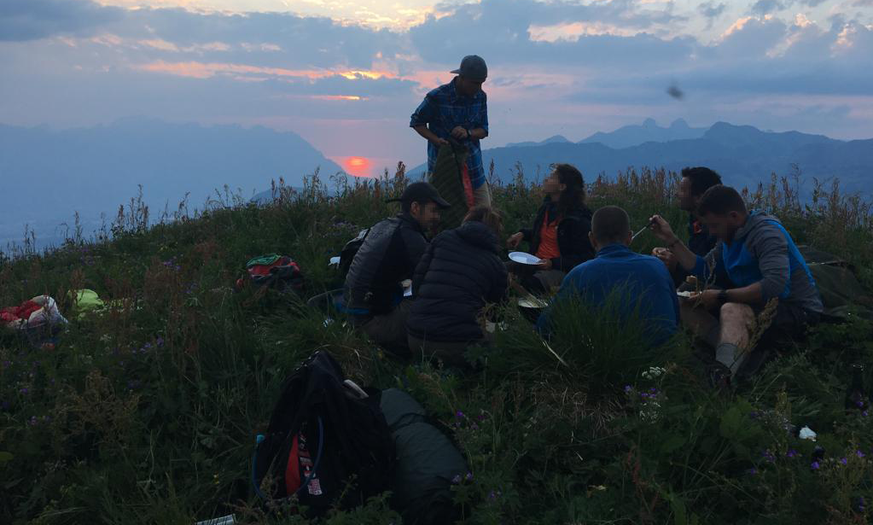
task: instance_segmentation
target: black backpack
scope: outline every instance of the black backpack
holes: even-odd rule
[[[355,256],[364,242],[370,230],[368,227],[367,229],[361,230],[356,237],[346,243],[340,254],[339,270],[341,275],[345,276],[348,272]]]
[[[252,463],[252,480],[255,492],[264,502],[277,503],[296,495],[300,504],[307,507],[314,516],[322,514],[332,507],[347,509],[363,505],[367,499],[388,490],[394,467],[395,455],[392,437],[380,408],[380,391],[373,389],[361,389],[345,379],[338,363],[326,352],[318,351],[305,361],[285,382],[278,402],[274,408],[266,434],[259,435]]]

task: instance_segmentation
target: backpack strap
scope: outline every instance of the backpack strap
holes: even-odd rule
[[[307,487],[316,473],[321,461],[323,453],[324,430],[322,418],[318,415],[318,430],[319,434],[318,443],[318,452],[311,472],[306,478],[301,485],[293,495],[288,495],[287,497],[299,494],[303,489]],[[256,443],[255,450],[252,457],[252,484],[255,492],[258,497],[263,500],[268,500],[267,496],[261,491],[257,478],[256,470],[257,462],[257,452],[260,445],[265,439],[264,434],[258,434],[256,438]]]

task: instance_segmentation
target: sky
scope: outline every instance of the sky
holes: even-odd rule
[[[664,126],[681,117],[693,126],[708,126],[720,120],[777,131],[796,130],[844,139],[873,138],[873,0],[459,0],[440,2],[409,0],[0,0],[0,123],[61,129],[108,123],[126,116],[144,116],[185,123],[261,125],[295,132],[354,174],[369,175],[403,160],[410,168],[426,160],[425,143],[408,126],[410,115],[428,91],[450,80],[463,55],[479,54],[489,63],[487,91],[491,132],[483,148],[561,134],[576,142],[597,131],[608,131],[652,117]],[[666,92],[673,85],[685,94],[677,100]]]

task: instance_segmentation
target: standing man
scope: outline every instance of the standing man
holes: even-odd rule
[[[480,141],[488,136],[487,95],[481,88],[487,77],[487,65],[480,56],[470,55],[463,58],[459,69],[452,71],[456,76],[452,81],[429,92],[411,117],[410,127],[428,141],[428,175],[433,179],[438,167],[448,165],[457,170],[451,157],[459,155],[449,140],[455,141],[466,148],[466,165],[469,181],[468,193],[472,189],[472,204],[468,198],[467,202],[456,202],[465,194],[458,191],[443,191],[441,181],[435,179],[434,183],[452,206],[453,212],[456,207],[462,218],[469,206],[483,205],[490,206],[491,197],[483,166]],[[465,189],[459,185],[458,190]],[[456,181],[462,184],[466,181]]]

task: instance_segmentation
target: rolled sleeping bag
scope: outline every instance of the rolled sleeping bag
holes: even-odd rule
[[[454,504],[451,489],[452,479],[458,476],[463,477],[468,469],[465,459],[452,442],[439,428],[429,422],[423,407],[409,395],[397,389],[389,389],[382,392],[381,407],[394,441],[397,458],[394,476],[391,483],[392,497],[392,506],[402,514],[403,524],[429,525],[454,523],[458,517],[458,510]]]

